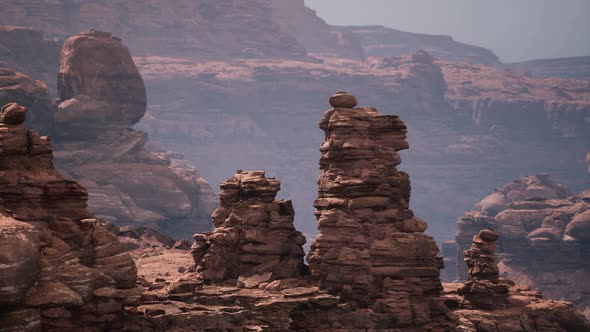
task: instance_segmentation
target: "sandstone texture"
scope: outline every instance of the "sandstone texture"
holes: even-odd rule
[[[314,211],[309,203],[314,199],[315,184],[316,142],[323,137],[313,130],[317,115],[312,110],[325,101],[325,96],[341,90],[364,96],[367,103],[400,115],[411,130],[412,149],[404,152],[404,165],[413,174],[413,207],[425,220],[440,220],[430,225],[431,234],[440,242],[453,237],[458,211],[469,210],[482,197],[508,180],[525,174],[550,172],[574,191],[582,191],[586,184],[578,180],[586,174],[584,156],[588,149],[588,86],[576,81],[553,78],[545,79],[533,78],[484,65],[441,62],[422,51],[396,58],[372,57],[364,61],[317,56],[323,63],[289,60],[265,60],[199,61],[158,56],[135,57],[136,62],[145,80],[150,102],[148,112],[138,125],[171,149],[184,152],[187,159],[198,164],[200,173],[212,183],[220,183],[237,169],[264,169],[281,180],[284,191],[291,196],[297,214],[294,222],[309,239],[318,233],[307,221]],[[201,163],[205,159],[219,161],[215,163]],[[559,97],[558,89],[567,94]]]
[[[326,112],[319,125],[325,133],[325,139],[321,147],[320,172],[318,183],[318,198],[314,203],[320,233],[312,245],[308,260],[313,277],[319,284],[320,288],[355,302],[362,307],[371,308],[375,313],[392,316],[395,326],[417,326],[431,324],[437,316],[445,316],[438,295],[442,287],[439,278],[439,272],[442,262],[438,256],[438,248],[432,238],[424,234],[428,225],[409,210],[410,184],[408,175],[395,169],[402,162],[397,152],[408,148],[405,124],[395,115],[380,115],[375,108],[346,108],[357,104],[348,102],[339,94],[340,100],[331,100],[334,108]]]
[[[302,276],[306,271],[303,261],[304,253],[302,246],[306,241],[304,236],[293,227],[294,211],[291,201],[276,200],[276,195],[280,188],[280,182],[272,178],[266,178],[264,171],[238,171],[235,176],[220,185],[221,189],[219,195],[220,205],[212,214],[215,230],[211,233],[194,235],[195,243],[192,251],[197,267],[197,272],[202,274],[203,281],[219,283],[229,282],[235,285],[237,280],[248,288],[258,287],[262,282],[267,284],[278,279],[294,278]]]
[[[546,298],[567,300],[574,303],[582,310],[588,311],[588,295],[590,291],[585,281],[590,275],[590,268],[586,258],[589,253],[588,234],[590,227],[587,221],[590,214],[590,200],[582,194],[574,195],[565,187],[555,182],[545,173],[536,176],[521,178],[513,181],[486,198],[476,205],[475,210],[466,212],[459,220],[456,238],[458,263],[463,251],[470,246],[470,239],[483,228],[494,228],[500,236],[499,242],[500,254],[498,259],[500,274],[520,284],[541,290]],[[457,278],[464,279],[467,274],[464,265],[457,263]]]
[[[146,146],[148,135],[131,127],[144,115],[146,108],[146,94],[143,81],[125,45],[117,38],[106,32],[92,31],[69,38],[63,46],[58,83],[60,99],[54,116],[56,132],[56,163],[61,170],[88,188],[90,209],[101,219],[121,225],[130,225],[150,227],[179,238],[189,238],[195,230],[204,231],[210,229],[207,220],[215,204],[215,198],[206,181],[199,175],[198,171],[179,156],[160,150],[151,153]]]
[[[590,325],[572,303],[544,300],[539,293],[500,277],[495,262],[495,252],[498,235],[494,230],[481,231],[465,256],[470,268],[470,280],[464,284],[446,284],[444,290],[438,280],[440,263],[434,241],[422,233],[428,224],[414,216],[407,208],[409,197],[409,182],[406,174],[395,170],[400,161],[396,150],[407,148],[405,126],[397,116],[380,115],[372,108],[342,108],[355,103],[352,95],[341,92],[331,98],[334,109],[328,111],[320,123],[327,135],[322,147],[321,174],[318,184],[319,196],[315,203],[322,233],[317,238],[308,257],[311,275],[292,270],[301,264],[301,236],[293,227],[293,216],[289,202],[275,199],[280,184],[260,171],[240,172],[221,184],[220,206],[213,216],[215,232],[196,235],[192,251],[170,249],[164,238],[136,229],[111,229],[119,234],[135,237],[124,242],[136,247],[131,252],[139,263],[139,283],[144,286],[141,303],[134,315],[130,313],[127,328],[145,331],[171,330],[232,331],[523,331],[587,331]],[[371,168],[358,163],[369,153],[377,155],[378,164]],[[283,256],[295,258],[282,263],[273,257],[282,250]],[[380,204],[395,204],[396,208],[380,208]],[[372,239],[370,249],[364,246],[365,239]],[[353,176],[343,170],[359,172]],[[257,271],[275,271],[256,275]],[[262,257],[268,257],[268,264],[263,263]],[[332,274],[337,270],[344,274]]]
[[[25,128],[22,122],[27,109],[17,104],[11,104],[3,107],[0,117],[0,292],[0,330],[5,331],[29,331],[70,329],[116,329],[120,327],[118,319],[124,315],[123,307],[137,305],[142,292],[135,287],[137,269],[135,264],[114,235],[109,232],[95,219],[87,208],[87,191],[75,181],[64,179],[52,164],[52,153],[49,139]]]
[[[466,264],[469,268],[468,281],[463,284],[445,284],[444,294],[445,304],[454,309],[453,314],[457,316],[458,323],[454,330],[458,331],[590,331],[590,323],[572,303],[548,300],[543,299],[541,293],[526,286],[515,285],[511,280],[499,276],[499,269],[496,263],[496,256],[498,233],[491,229],[483,229],[474,238],[470,249],[464,252]]]

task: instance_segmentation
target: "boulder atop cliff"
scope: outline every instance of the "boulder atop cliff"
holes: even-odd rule
[[[33,80],[28,76],[10,69],[0,68],[0,105],[3,105],[15,102],[27,107],[28,111],[26,117],[26,126],[42,134],[47,135],[52,133],[53,127],[53,123],[54,107],[49,96],[46,85],[42,81]]]
[[[104,128],[133,125],[142,118],[146,110],[146,93],[143,81],[126,46],[120,40],[109,33],[92,30],[87,33],[82,33],[67,39],[61,51],[60,66],[58,77],[58,91],[60,100],[59,109],[55,116],[55,120],[60,125],[59,138],[73,134],[73,138],[88,135],[98,135]]]
[[[540,289],[547,298],[568,300],[577,304],[579,308],[588,312],[590,305],[588,299],[590,288],[584,280],[590,277],[590,265],[585,257],[590,247],[590,200],[582,194],[573,195],[568,188],[555,182],[546,173],[514,180],[487,197],[477,204],[474,211],[466,211],[459,220],[456,234],[457,252],[457,277],[460,281],[468,275],[464,265],[459,262],[464,250],[468,249],[472,239],[481,229],[494,228],[499,234],[500,259],[499,263],[500,273],[518,283]]]

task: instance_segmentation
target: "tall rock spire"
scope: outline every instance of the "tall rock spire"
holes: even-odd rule
[[[427,229],[427,223],[416,217],[409,208],[410,192],[410,183],[408,174],[395,169],[402,162],[398,152],[409,147],[406,138],[407,126],[395,115],[382,115],[374,108],[365,107],[357,108],[354,96],[344,93],[337,93],[329,101],[334,108],[326,112],[318,125],[325,133],[325,140],[321,146],[320,173],[318,183],[318,197],[314,203],[320,234],[312,245],[308,260],[313,277],[319,282],[320,287],[378,313],[393,314],[396,326],[421,325],[426,324],[445,310],[438,298],[442,288],[439,276],[442,262],[438,255],[439,250],[434,240],[423,232]]]

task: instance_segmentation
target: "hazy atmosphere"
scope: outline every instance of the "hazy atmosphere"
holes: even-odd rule
[[[590,59],[590,0],[0,0],[0,309],[0,332],[78,331],[337,332],[405,331],[410,332],[590,332]]]
[[[590,55],[590,22],[587,17],[590,12],[590,0],[570,0],[566,1],[550,0],[499,0],[495,1],[469,0],[366,0],[362,1],[340,0],[306,0],[306,5],[316,10],[318,15],[333,25],[380,25],[410,32],[449,35],[458,41],[488,48],[497,54],[503,62],[512,62],[543,58],[582,56]]]

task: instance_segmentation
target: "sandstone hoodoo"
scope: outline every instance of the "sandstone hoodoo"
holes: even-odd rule
[[[218,283],[239,281],[247,287],[256,287],[263,283],[268,283],[274,280],[301,277],[306,271],[303,261],[304,253],[302,246],[305,242],[305,238],[293,225],[294,211],[291,201],[277,200],[276,195],[280,188],[280,182],[273,178],[266,178],[264,171],[238,171],[232,178],[220,184],[220,191],[219,195],[220,205],[213,214],[213,222],[216,228],[212,233],[194,235],[193,256],[203,280]]]
[[[424,234],[427,227],[426,222],[414,216],[409,208],[410,184],[408,175],[395,168],[402,162],[397,151],[408,148],[405,125],[396,115],[382,115],[374,108],[347,108],[337,107],[326,112],[319,125],[325,133],[325,141],[321,146],[320,173],[318,184],[318,198],[314,203],[320,234],[312,245],[308,260],[312,275],[322,288],[379,314],[392,316],[395,326],[425,325],[434,323],[432,319],[445,314],[445,310],[439,298],[439,293],[442,288],[439,277],[442,260],[438,255],[438,247],[432,238]]]
[[[514,284],[499,277],[499,270],[496,263],[496,256],[498,235],[494,230],[488,229],[483,229],[474,238],[470,249],[464,252],[465,258],[465,262],[468,267],[468,280],[465,284],[458,292],[464,295],[475,307],[487,309],[496,309],[505,307],[509,293],[509,287]]]
[[[526,285],[542,291],[545,297],[552,299],[564,299],[572,302],[589,315],[590,309],[590,285],[584,281],[590,278],[590,265],[587,259],[590,249],[589,233],[590,225],[587,221],[590,214],[590,201],[583,193],[575,195],[566,187],[553,181],[546,173],[514,180],[485,198],[475,206],[475,210],[465,212],[458,222],[456,238],[457,273],[456,278],[463,281],[468,275],[468,271],[461,261],[465,250],[469,248],[472,240],[483,228],[494,228],[500,236],[498,241],[500,255],[498,264],[500,275],[508,278],[519,284]]]
[[[52,164],[52,153],[49,139],[32,131],[27,131],[22,123],[26,109],[18,104],[9,104],[2,108],[0,119],[0,253],[0,331],[41,331],[87,329],[100,330],[121,328],[119,319],[124,315],[123,307],[137,305],[140,299],[140,292],[136,287],[136,266],[117,239],[98,222],[87,209],[87,191],[75,181],[64,179]]]

